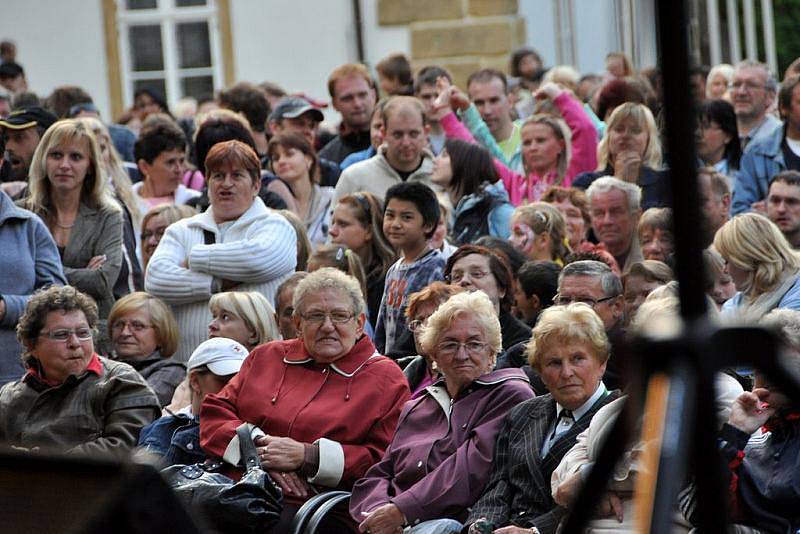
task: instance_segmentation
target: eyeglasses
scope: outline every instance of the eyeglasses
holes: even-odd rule
[[[40,332],[39,336],[45,336],[54,341],[61,342],[67,342],[73,334],[81,341],[86,341],[92,339],[93,335],[93,330],[90,328],[79,328],[77,329],[61,329],[50,331],[44,331]]]
[[[737,81],[728,83],[728,90],[742,90],[753,91],[766,88],[765,85],[750,81]]]
[[[463,280],[465,276],[469,276],[471,280],[479,280],[487,276],[490,272],[482,271],[475,270],[473,271],[464,272],[456,271],[451,273],[446,279],[449,283],[459,283]]]
[[[442,343],[437,346],[437,351],[440,356],[445,356],[447,357],[456,355],[462,346],[464,347],[468,354],[473,355],[481,354],[487,346],[486,343],[475,341],[470,341],[465,343],[453,342],[446,342]]]
[[[145,324],[138,321],[132,321],[130,322],[122,320],[117,320],[112,325],[112,330],[116,332],[120,332],[124,330],[126,326],[128,327],[131,332],[139,333],[147,329],[152,328],[152,325]]]
[[[567,305],[573,303],[583,303],[588,305],[593,308],[603,302],[616,298],[618,295],[609,296],[599,299],[595,299],[591,297],[581,296],[563,296],[559,294],[556,294],[553,299],[554,304],[559,305]]]
[[[341,311],[334,311],[330,312],[315,312],[308,314],[299,314],[306,321],[313,324],[323,324],[328,317],[333,324],[342,324],[348,322],[355,316],[353,313]]]

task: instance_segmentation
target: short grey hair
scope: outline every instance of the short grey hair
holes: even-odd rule
[[[787,351],[782,351],[782,358],[784,358],[784,362],[792,368],[796,374],[800,374],[800,311],[789,309],[774,309],[760,319],[759,325],[773,332],[789,350]]]
[[[334,290],[342,292],[350,298],[353,312],[357,317],[363,313],[366,307],[360,284],[355,278],[335,268],[326,267],[309,274],[297,284],[294,293],[293,300],[294,314],[299,315],[303,309],[302,304],[307,295],[327,290]]]
[[[745,59],[736,64],[735,67],[734,73],[740,69],[745,68],[759,68],[764,71],[766,80],[765,87],[768,91],[777,92],[778,88],[778,83],[776,78],[771,71],[768,65],[759,61],[750,59]]]
[[[800,311],[789,309],[774,309],[760,319],[759,324],[763,327],[774,332],[788,347],[795,351],[800,352]]]
[[[496,356],[502,349],[502,336],[500,323],[493,304],[487,295],[481,291],[474,291],[455,294],[442,304],[438,308],[427,320],[419,340],[423,350],[428,354],[433,354],[437,343],[440,338],[458,316],[468,315],[474,318],[484,332],[486,342],[489,346],[492,363],[496,360]]]
[[[623,181],[611,176],[604,176],[595,180],[586,191],[587,198],[591,207],[593,197],[597,194],[607,193],[616,190],[623,192],[627,199],[629,211],[633,213],[640,209],[641,201],[641,190],[638,185]]]
[[[609,297],[619,295],[623,293],[623,288],[621,280],[611,269],[608,265],[602,262],[593,260],[583,260],[570,263],[565,266],[559,274],[558,284],[560,293],[564,278],[570,276],[580,276],[598,278],[605,296]]]

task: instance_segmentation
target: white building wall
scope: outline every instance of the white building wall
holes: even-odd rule
[[[232,29],[236,79],[257,83],[266,80],[277,82],[289,92],[302,91],[318,99],[329,100],[326,83],[328,75],[333,69],[344,63],[357,61],[356,33],[351,0],[233,0],[231,4]],[[362,0],[362,17],[366,62],[372,65],[386,55],[396,51],[409,53],[408,31],[406,27],[379,27],[377,20],[377,0]],[[326,112],[327,119],[335,120],[338,115],[329,108]]]
[[[30,90],[45,98],[54,88],[63,85],[79,85],[89,92],[105,118],[110,117],[110,109],[104,40],[102,9],[99,0],[1,0],[0,5],[0,38],[9,38],[17,43],[17,60],[25,70]]]

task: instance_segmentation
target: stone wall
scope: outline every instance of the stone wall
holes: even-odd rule
[[[518,15],[518,0],[378,0],[378,17],[380,26],[408,25],[410,34],[410,57],[415,70],[425,65],[435,64],[445,67],[453,74],[456,84],[463,87],[469,74],[481,68],[492,67],[507,71],[509,57],[512,51],[525,43],[525,20]]]

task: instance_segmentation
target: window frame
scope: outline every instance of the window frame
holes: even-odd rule
[[[221,24],[222,9],[228,7],[219,0],[207,0],[206,6],[176,7],[175,0],[158,0],[156,9],[128,10],[126,6],[126,0],[115,0],[116,15],[117,43],[119,54],[119,73],[122,101],[128,105],[133,104],[134,84],[138,81],[152,79],[164,79],[166,91],[165,97],[169,106],[173,107],[182,96],[182,80],[187,77],[200,76],[212,76],[214,93],[224,86],[227,71],[224,67],[223,38]],[[163,70],[136,72],[132,70],[132,60],[129,36],[129,28],[136,25],[159,25],[161,33],[163,61]],[[177,24],[191,22],[206,22],[208,26],[211,67],[180,68],[177,32]]]

